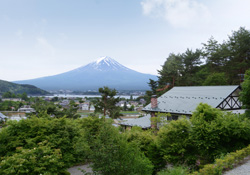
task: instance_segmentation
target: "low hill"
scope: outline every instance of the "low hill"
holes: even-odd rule
[[[9,91],[9,92],[17,94],[21,94],[25,92],[29,95],[42,95],[49,94],[48,92],[38,88],[36,86],[25,84],[19,84],[8,82],[9,81],[0,80],[0,94],[2,94]]]

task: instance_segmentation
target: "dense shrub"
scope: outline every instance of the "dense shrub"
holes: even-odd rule
[[[191,139],[194,143],[198,154],[200,155],[201,159],[211,162],[219,155],[228,153],[242,148],[246,146],[250,143],[250,122],[247,118],[229,113],[224,112],[218,109],[215,109],[210,106],[206,104],[200,104],[195,111],[192,116],[191,120],[192,124],[192,128]]]
[[[160,128],[157,139],[161,152],[164,156],[164,158],[168,163],[179,164],[194,164],[196,157],[195,149],[193,146],[193,140],[190,139],[191,129],[191,124],[189,120],[185,118],[180,119],[175,121],[172,121],[168,124],[167,124]]]
[[[157,175],[188,175],[189,172],[187,167],[181,166],[175,166],[177,167],[168,168],[170,169],[163,170],[157,173]]]
[[[152,163],[154,166],[154,171],[157,171],[165,166],[165,161],[160,153],[160,150],[156,142],[156,137],[153,131],[151,130],[144,131],[142,128],[138,127],[133,127],[131,130],[127,131],[124,133],[126,137],[127,141],[137,145],[140,149],[145,155]]]
[[[235,152],[230,153],[223,158],[221,159],[216,159],[214,164],[208,164],[204,166],[205,167],[196,172],[193,172],[192,175],[199,175],[216,174],[222,174],[223,171],[229,169],[238,164],[241,163],[242,159],[243,161],[245,157],[250,155],[250,144],[249,146],[241,150],[238,150]]]
[[[91,160],[93,163],[92,167],[95,172],[105,175],[115,174],[119,175],[136,174],[151,175],[153,170],[153,166],[149,160],[145,156],[136,145],[132,143],[128,143],[126,139],[123,135],[119,133],[118,129],[108,123],[102,123],[104,124],[100,127],[100,131],[96,138],[94,142],[93,150],[91,156]]]
[[[39,118],[35,117],[32,117],[29,119],[18,121],[10,121],[7,123],[7,127],[2,128],[0,134],[0,156],[3,157],[7,156],[11,156],[16,153],[16,147],[23,147],[23,149],[33,149],[39,143],[46,140],[48,141],[47,145],[52,149],[61,149],[62,159],[66,167],[67,167],[75,163],[84,162],[89,152],[89,148],[87,143],[84,139],[84,133],[77,121],[70,119],[63,118],[59,119],[52,118],[45,115]]]
[[[10,156],[6,156],[0,163],[0,174],[16,175],[37,174],[42,174],[46,175],[59,174],[66,168],[64,168],[64,164],[62,161],[62,157],[60,149],[53,149],[47,145],[46,146],[46,142],[44,143],[40,143],[35,147],[31,149],[25,149],[21,147],[17,148],[16,152]]]

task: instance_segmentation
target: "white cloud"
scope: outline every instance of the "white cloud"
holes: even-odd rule
[[[194,0],[143,0],[141,3],[143,9],[143,13],[150,16],[163,18],[175,27],[187,27],[190,25],[197,23],[202,24],[210,20],[210,13],[208,9],[205,5]]]
[[[46,38],[42,37],[37,37],[36,39],[39,47],[43,52],[43,54],[48,55],[53,55],[51,56],[55,55],[55,48],[48,42]]]
[[[249,11],[250,1],[248,0],[212,0],[208,1],[192,0],[142,0],[141,4],[144,15],[152,17],[161,18],[165,20],[172,26],[176,28],[190,29],[201,32],[206,32],[211,34],[209,35],[213,35],[217,33],[224,33],[231,34],[227,31],[238,30],[240,26],[250,28],[250,9]]]

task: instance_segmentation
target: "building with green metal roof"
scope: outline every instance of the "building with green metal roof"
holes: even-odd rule
[[[151,117],[154,117],[156,112],[165,113],[171,113],[172,117],[176,119],[181,115],[190,116],[193,114],[192,113],[200,103],[205,103],[215,108],[226,110],[237,110],[241,109],[242,105],[239,99],[239,94],[241,90],[241,87],[237,85],[230,86],[192,86],[174,87],[170,90],[165,93],[161,96],[157,98],[151,98],[151,104],[147,105],[143,110],[143,111],[151,113]]]

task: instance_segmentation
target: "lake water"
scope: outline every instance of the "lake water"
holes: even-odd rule
[[[44,97],[48,97],[52,98],[54,97],[69,98],[85,98],[85,97],[89,98],[93,97],[91,98],[100,97],[102,96],[100,95],[80,95],[64,94],[55,94],[50,96],[46,96]],[[130,99],[130,96],[126,95],[122,95],[118,96],[114,96],[117,97],[123,98],[127,99]],[[135,99],[139,97],[140,96],[132,96],[134,100]]]

